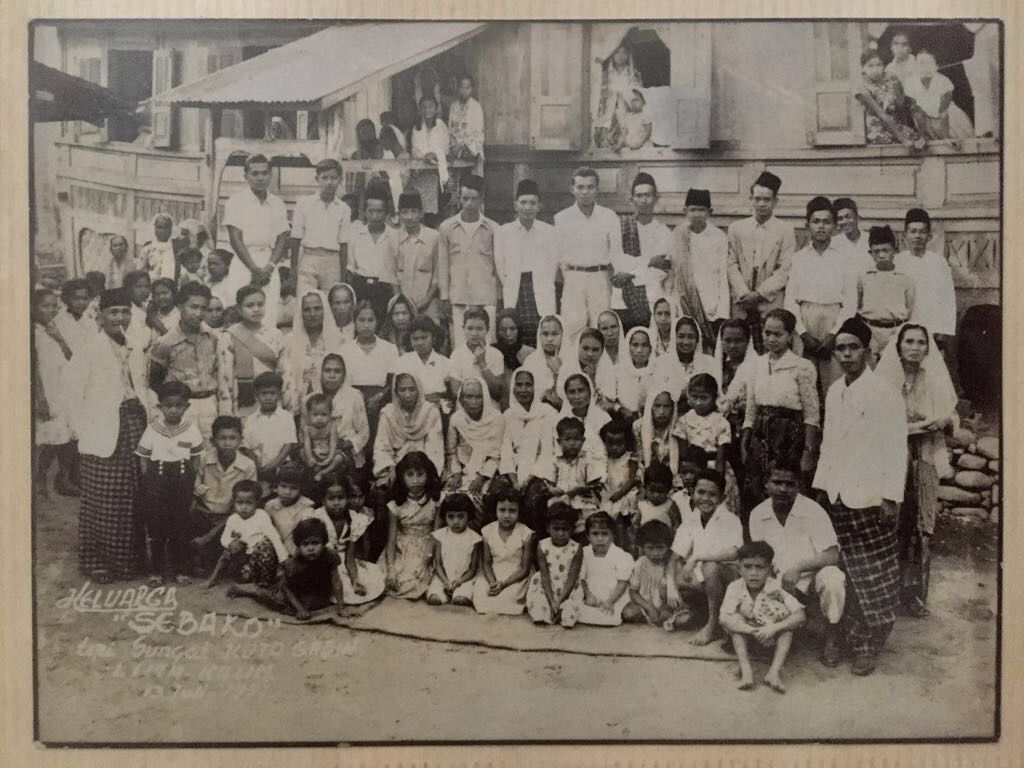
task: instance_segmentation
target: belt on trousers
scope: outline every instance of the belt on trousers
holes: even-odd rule
[[[588,273],[594,273],[598,272],[611,271],[612,267],[608,264],[603,265],[583,267],[584,266],[562,265],[564,270]]]
[[[891,320],[875,320],[862,317],[861,318],[864,322],[871,326],[887,329],[895,328],[903,323],[903,321]]]
[[[198,399],[206,399],[212,397],[216,394],[216,390],[203,390],[205,391],[191,392],[191,399],[195,400]]]

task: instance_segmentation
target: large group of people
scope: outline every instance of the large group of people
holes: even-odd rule
[[[950,266],[930,248],[931,221],[924,209],[906,212],[902,251],[888,225],[861,232],[855,200],[815,197],[806,204],[807,245],[797,250],[793,226],[773,216],[782,180],[766,170],[750,186],[752,215],[721,230],[713,224],[710,192],[691,188],[686,197],[686,220],[672,230],[658,219],[656,180],[642,172],[632,182],[633,213],[621,216],[597,203],[598,174],[583,166],[568,181],[575,203],[541,222],[542,189],[528,178],[515,186],[516,220],[500,225],[483,215],[484,180],[473,173],[460,178],[458,213],[433,230],[423,226],[420,195],[371,184],[355,220],[338,193],[339,162],[328,159],[316,165],[317,193],[298,202],[290,225],[283,201],[268,190],[270,163],[255,154],[245,164],[248,187],[227,201],[224,220],[231,248],[214,248],[189,224],[159,216],[152,241],[133,259],[123,238],[112,239],[110,270],[34,291],[36,481],[40,499],[49,493],[48,468],[58,459],[56,492],[80,497],[78,567],[94,582],[148,577],[151,583],[231,580],[230,594],[250,597],[302,618],[331,605],[341,612],[389,598],[472,606],[481,613],[521,614],[550,625],[646,623],[668,631],[692,626],[697,645],[728,635],[741,661],[742,685],[751,686],[750,644],[774,648],[766,683],[783,691],[780,672],[794,635],[810,613],[824,625],[821,661],[835,667],[848,650],[854,674],[869,674],[901,608],[914,617],[927,612],[928,539],[933,530],[938,479],[950,470],[942,433],[956,420],[956,397],[942,354],[956,325]],[[296,284],[290,329],[283,333],[280,272],[291,254]]]

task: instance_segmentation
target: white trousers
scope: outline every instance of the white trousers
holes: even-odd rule
[[[563,268],[563,289],[561,305],[561,313],[564,325],[564,339],[571,339],[585,327],[596,327],[598,315],[610,307],[611,289],[610,277],[608,271],[586,272]]]

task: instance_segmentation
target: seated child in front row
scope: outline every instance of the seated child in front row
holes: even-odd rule
[[[606,474],[606,462],[601,458],[595,457],[585,447],[585,424],[575,416],[568,416],[559,420],[556,425],[557,446],[553,455],[542,451],[531,473],[535,477],[542,479],[551,490],[566,497],[569,504],[581,512],[581,518],[577,523],[575,534],[583,534],[585,519],[598,509],[598,499]]]
[[[795,630],[804,623],[806,617],[801,602],[784,590],[778,580],[770,575],[775,551],[764,541],[747,542],[739,548],[738,557],[741,577],[730,584],[726,590],[720,609],[720,625],[730,634],[739,664],[740,689],[747,690],[754,688],[753,674],[748,649],[748,638],[766,647],[774,647],[772,662],[763,680],[776,692],[786,693],[781,678],[781,671],[791,647]]]
[[[726,587],[735,577],[735,570],[732,564],[743,541],[742,522],[722,502],[725,486],[725,479],[716,470],[704,469],[697,476],[689,508],[683,511],[683,521],[677,531],[672,544],[672,572],[678,589],[685,600],[702,595],[706,599],[708,611],[707,623],[689,643],[696,645],[706,645],[719,637],[719,610]]]
[[[652,520],[639,527],[638,542],[643,554],[635,563],[630,580],[630,601],[623,610],[623,622],[636,623],[646,622],[654,626],[660,626],[667,631],[682,628],[693,616],[682,601],[672,575],[669,558],[673,532],[672,528],[658,520]]]
[[[432,553],[433,577],[427,592],[427,602],[433,605],[451,604],[471,607],[475,579],[480,561],[481,535],[469,528],[469,520],[476,515],[476,507],[471,497],[463,493],[452,493],[441,502],[440,512],[446,526],[432,532]]]
[[[482,559],[480,572],[474,584],[473,603],[477,612],[516,615],[524,612],[527,581],[531,567],[534,537],[531,529],[519,521],[521,500],[518,492],[510,486],[502,484],[489,498],[488,502],[494,506],[493,514],[496,519],[481,530],[482,543]]]
[[[306,518],[297,523],[291,535],[295,554],[284,562],[281,576],[275,587],[269,588],[251,584],[234,584],[227,590],[230,597],[245,596],[258,600],[276,610],[292,615],[301,620],[308,620],[313,612],[334,604],[336,612],[341,616],[344,606],[343,584],[339,570],[341,563],[339,555],[328,547],[328,529],[321,520],[316,518]]]
[[[295,550],[292,533],[299,521],[312,517],[320,519],[329,531],[332,527],[332,523],[322,508],[318,509],[312,500],[302,494],[301,489],[304,476],[304,469],[292,461],[281,466],[276,474],[275,485],[275,498],[268,500],[264,507],[280,536],[290,556],[294,556]]]
[[[583,547],[571,538],[579,513],[565,502],[553,502],[548,510],[547,530],[549,537],[539,541],[536,547],[536,560],[538,568],[530,578],[526,599],[527,609],[533,622],[539,624],[561,623],[565,627],[573,627],[578,620],[580,608],[583,602],[583,591],[579,579],[583,556]]]
[[[441,487],[437,469],[423,451],[411,451],[402,457],[395,468],[395,478],[393,486],[393,500],[388,503],[388,536],[385,554],[387,595],[416,601],[427,591],[433,575],[430,566],[432,543],[431,533],[439,526],[437,503]]]
[[[332,399],[322,393],[313,393],[306,398],[301,426],[301,438],[302,442],[301,455],[313,486],[318,485],[329,474],[346,463],[346,455],[339,445],[338,433],[332,417]]]
[[[671,497],[673,478],[671,469],[659,462],[654,462],[646,468],[643,474],[643,483],[642,497],[637,503],[637,511],[633,521],[630,538],[631,542],[637,543],[629,549],[633,555],[638,555],[640,545],[638,532],[645,524],[655,521],[661,522],[674,532],[681,523],[681,512]]]
[[[344,601],[346,605],[358,605],[371,602],[381,597],[385,589],[383,568],[378,564],[358,556],[357,547],[374,519],[373,514],[361,507],[353,508],[349,506],[353,499],[362,500],[361,492],[354,488],[356,481],[333,472],[324,479],[321,490],[324,499],[322,509],[316,511],[317,517],[322,510],[332,524],[328,527],[329,547],[338,553],[343,562],[340,572],[344,591]]]
[[[633,437],[631,425],[619,418],[614,418],[601,427],[599,434],[604,444],[607,456],[606,475],[601,495],[601,506],[616,522],[616,539],[620,546],[629,549],[626,537],[627,527],[636,510],[638,481],[637,476],[638,464],[633,451]]]
[[[233,486],[233,512],[226,522],[220,541],[223,551],[205,585],[207,589],[213,588],[223,576],[242,582],[251,582],[267,588],[274,583],[277,577],[279,564],[288,559],[288,553],[277,531],[266,512],[259,507],[260,484],[253,480],[241,480]]]
[[[584,547],[580,575],[584,596],[579,617],[579,623],[603,626],[619,626],[622,622],[622,612],[630,599],[628,588],[634,565],[633,557],[613,543],[614,522],[606,512],[596,512],[587,519],[586,528],[589,544]]]

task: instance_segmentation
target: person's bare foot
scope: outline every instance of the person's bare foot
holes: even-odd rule
[[[459,596],[453,598],[452,601],[453,605],[461,606],[465,607],[468,606],[472,606],[472,601],[468,598]]]
[[[175,578],[176,583],[181,586],[186,586],[192,584],[192,579],[188,576],[184,574],[178,574]]]
[[[764,681],[770,688],[778,693],[783,694],[787,691],[780,677],[778,672],[769,670],[764,677]]]
[[[698,646],[705,646],[715,640],[718,634],[717,628],[707,624],[689,641],[690,644]]]
[[[737,676],[739,680],[737,687],[740,690],[753,690],[755,687],[752,670],[740,667],[737,672]]]

